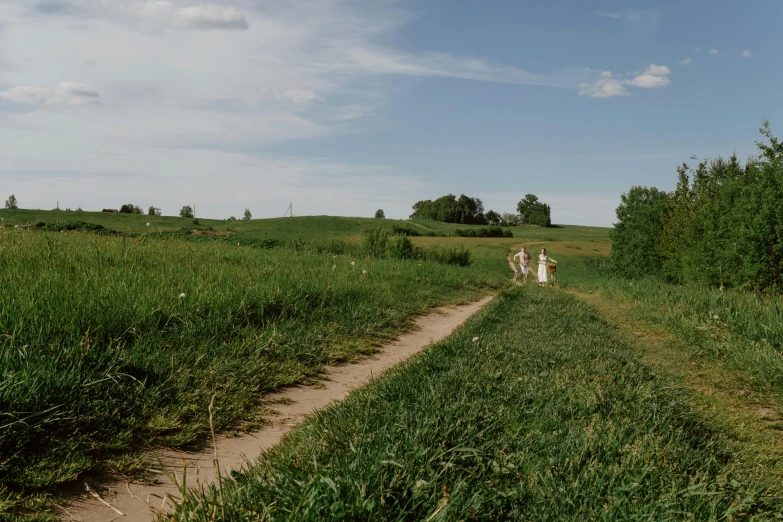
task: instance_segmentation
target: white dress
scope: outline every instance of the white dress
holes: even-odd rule
[[[547,282],[548,280],[547,266],[548,256],[541,254],[538,259],[538,282]]]

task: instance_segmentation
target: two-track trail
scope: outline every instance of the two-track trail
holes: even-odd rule
[[[492,300],[492,295],[463,306],[441,307],[415,321],[415,328],[410,332],[402,335],[395,341],[381,347],[378,353],[357,363],[324,368],[325,379],[316,387],[300,386],[290,387],[264,397],[266,403],[272,402],[278,414],[272,418],[270,424],[253,433],[247,433],[234,437],[220,436],[216,438],[216,448],[212,445],[200,452],[189,452],[166,449],[150,454],[148,461],[162,462],[167,472],[181,480],[185,470],[187,487],[206,487],[216,480],[215,455],[223,476],[230,469],[238,469],[274,445],[288,432],[308,415],[346,397],[352,390],[364,385],[383,372],[449,335]],[[78,520],[86,522],[108,522],[114,520],[148,522],[160,514],[169,512],[181,495],[175,484],[164,474],[158,474],[159,482],[151,485],[133,482],[119,477],[112,477],[98,486],[91,482],[80,485],[80,491],[70,496],[60,515],[61,520]]]

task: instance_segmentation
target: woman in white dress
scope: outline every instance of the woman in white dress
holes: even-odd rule
[[[544,249],[543,247],[541,253],[538,257],[538,280],[539,286],[542,286],[548,282],[548,273],[547,264],[550,262],[557,264],[558,262],[547,255],[545,247]]]

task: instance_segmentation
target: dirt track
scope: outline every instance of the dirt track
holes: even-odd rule
[[[289,431],[311,413],[344,398],[354,389],[364,385],[384,371],[449,335],[471,316],[483,308],[493,298],[489,296],[468,305],[438,308],[432,313],[417,319],[415,330],[382,347],[378,353],[355,364],[325,368],[326,379],[317,387],[295,386],[265,397],[269,401],[285,398],[284,404],[275,404],[278,415],[273,418],[271,424],[254,433],[246,433],[235,437],[217,436],[217,452],[211,445],[200,452],[189,453],[180,451],[166,450],[150,455],[150,462],[159,457],[168,472],[181,479],[183,472],[183,463],[186,463],[188,488],[208,485],[216,479],[214,460],[216,452],[222,475],[229,470],[241,468],[248,459],[252,460],[274,445]],[[99,486],[90,482],[91,493],[85,484],[69,497],[60,514],[60,520],[80,520],[86,522],[108,522],[113,520],[146,522],[152,520],[156,514],[170,511],[174,500],[180,498],[179,491],[165,474],[158,474],[159,484],[149,485],[130,482],[120,477],[110,477]]]

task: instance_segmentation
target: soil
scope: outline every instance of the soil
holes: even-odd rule
[[[434,312],[419,318],[413,331],[402,335],[395,341],[380,348],[379,352],[354,364],[324,368],[325,379],[314,386],[293,386],[264,397],[264,403],[273,405],[277,413],[268,425],[253,433],[242,433],[237,436],[218,435],[215,443],[198,452],[191,452],[163,449],[148,455],[148,462],[158,462],[150,472],[153,479],[158,478],[155,484],[145,484],[117,476],[95,477],[72,491],[63,493],[66,500],[61,508],[60,519],[90,522],[107,522],[115,520],[147,522],[162,514],[170,512],[181,495],[172,478],[181,481],[185,470],[187,474],[186,484],[188,488],[206,487],[216,480],[215,455],[222,477],[231,469],[240,469],[277,443],[288,432],[310,414],[345,398],[352,390],[364,385],[385,371],[451,334],[470,317],[484,307],[493,298],[489,296],[468,305],[438,308]]]

